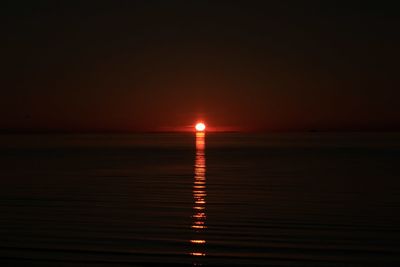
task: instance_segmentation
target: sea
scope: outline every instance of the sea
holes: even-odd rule
[[[0,266],[250,266],[377,266],[400,266],[400,133],[271,133],[267,134],[217,133],[200,133],[92,134],[0,134]]]

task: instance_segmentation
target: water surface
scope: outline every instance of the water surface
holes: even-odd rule
[[[207,134],[203,136],[192,134],[81,135],[0,135],[1,178],[0,183],[0,266],[190,266],[194,265],[215,266],[400,266],[400,136],[396,134],[336,134],[324,133],[249,135],[241,134]]]

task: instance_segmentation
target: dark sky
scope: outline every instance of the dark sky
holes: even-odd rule
[[[9,1],[1,1],[1,74],[0,129],[82,131],[118,131],[179,130],[191,125],[198,119],[203,119],[215,129],[256,130],[400,130],[399,84],[400,40],[400,23],[399,8],[388,1],[260,1],[220,1],[216,0],[150,1]]]

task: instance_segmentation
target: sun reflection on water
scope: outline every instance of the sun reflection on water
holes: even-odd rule
[[[189,254],[195,257],[202,257],[206,256],[205,249],[206,240],[203,238],[204,230],[207,228],[206,223],[206,206],[206,171],[205,148],[205,132],[196,132],[196,150],[195,165],[194,174],[193,197],[194,201],[193,210],[193,221],[191,227],[194,231],[194,235],[192,240],[189,241],[192,245],[192,250]],[[194,262],[194,265],[199,265],[199,262]]]

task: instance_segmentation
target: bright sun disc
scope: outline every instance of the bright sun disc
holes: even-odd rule
[[[197,123],[195,127],[196,130],[199,131],[204,131],[206,127],[204,123]]]

